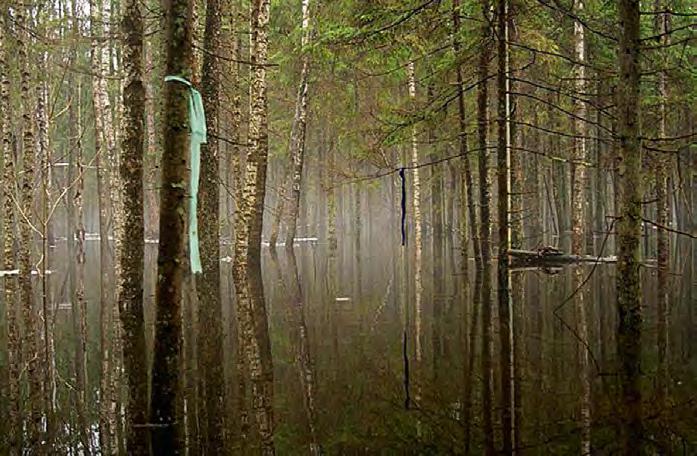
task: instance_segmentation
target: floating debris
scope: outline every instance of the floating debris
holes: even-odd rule
[[[347,302],[351,301],[351,298],[349,297],[336,297],[335,300],[337,302]]]
[[[8,276],[19,275],[19,269],[15,269],[11,270],[0,270],[0,277]],[[31,270],[31,275],[39,275],[40,273],[39,271],[35,270]],[[48,274],[52,274],[54,272],[51,270],[46,270],[45,272],[48,276]],[[41,271],[42,274],[44,272],[42,271]]]

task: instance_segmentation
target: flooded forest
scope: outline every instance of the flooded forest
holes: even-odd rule
[[[0,303],[0,455],[351,455],[356,454],[697,455],[697,3],[685,0],[0,0],[0,156],[2,161]]]

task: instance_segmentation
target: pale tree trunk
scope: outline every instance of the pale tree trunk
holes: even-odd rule
[[[241,147],[242,141],[241,66],[237,61],[242,60],[242,41],[240,37],[244,21],[243,8],[239,2],[235,2],[230,14],[232,50],[231,57],[233,61],[229,65],[227,72],[229,74],[230,86],[227,90],[231,99],[230,137],[231,141],[228,168],[231,175],[229,179],[232,186],[232,195],[234,210],[230,227],[230,235],[233,260],[232,275],[234,279],[238,252],[237,234],[242,228],[244,221],[240,211],[244,178],[242,170],[242,154],[247,152]],[[232,402],[232,408],[235,412],[235,416],[231,418],[235,425],[230,427],[230,437],[229,442],[239,442],[242,451],[246,450],[248,429],[247,372],[244,347],[246,346],[240,324],[239,296],[237,298],[232,330],[236,337],[232,340],[238,344],[233,350],[235,354],[236,394]],[[238,282],[234,282],[236,292]]]
[[[196,276],[199,310],[200,347],[199,352],[199,368],[203,378],[203,408],[205,412],[205,421],[202,427],[203,432],[204,450],[207,454],[221,454],[225,447],[225,428],[224,411],[225,398],[222,315],[220,282],[219,189],[219,179],[220,147],[217,138],[220,134],[220,123],[221,63],[218,57],[222,52],[221,39],[221,27],[222,21],[220,0],[207,0],[207,7],[204,37],[204,47],[207,51],[203,59],[202,84],[202,95],[208,130],[208,144],[202,147],[198,213],[200,224],[201,254],[203,274]]]
[[[462,166],[460,175],[462,180],[461,189],[460,215],[462,260],[465,268],[468,260],[468,253],[467,228],[469,228],[476,264],[479,268],[481,261],[481,251],[477,233],[477,224],[475,200],[471,167],[467,141],[467,128],[465,106],[463,70],[459,63],[456,68],[456,77],[458,89],[458,99],[459,153]],[[461,13],[459,0],[453,0],[453,26],[454,32],[453,49],[457,57],[461,51],[461,46],[458,35],[460,30],[460,17]]]
[[[110,266],[109,231],[109,217],[112,183],[110,170],[109,155],[114,149],[112,126],[112,115],[105,76],[109,68],[108,51],[103,43],[107,31],[104,25],[110,18],[110,4],[108,0],[98,0],[90,2],[90,30],[92,37],[91,65],[92,71],[93,104],[95,128],[95,161],[97,168],[97,178],[99,209],[100,263],[101,276],[100,297],[100,373],[99,406],[99,434],[101,450],[110,455],[115,438],[115,421],[111,409],[111,376],[113,372],[112,334],[113,324],[113,295],[111,294],[113,273]]]
[[[270,236],[269,237],[269,244],[271,249],[275,249],[280,231],[281,222],[286,205],[286,188],[289,175],[288,171],[284,169],[282,178],[278,187],[277,194],[276,207],[273,215],[273,219]]]
[[[628,455],[640,454],[643,448],[642,397],[640,388],[641,370],[641,346],[642,326],[639,244],[641,225],[641,159],[639,106],[640,88],[640,16],[638,0],[619,0],[619,16],[621,27],[618,53],[619,65],[619,76],[617,104],[618,108],[619,168],[619,205],[617,287],[617,301],[618,321],[617,344],[622,405],[621,442],[622,453]]]
[[[176,402],[180,395],[179,370],[180,365],[181,313],[185,271],[189,263],[185,257],[186,217],[188,204],[187,195],[189,152],[189,123],[188,108],[189,88],[178,82],[165,83],[164,93],[162,174],[160,192],[160,235],[156,292],[156,315],[150,410],[150,423],[157,426],[151,431],[153,454],[181,454],[180,424],[176,419]],[[166,53],[165,74],[190,77],[192,60],[192,0],[173,0],[167,3],[165,11],[165,45]]]
[[[302,0],[302,21],[301,56],[302,67],[291,134],[290,144],[291,148],[290,154],[293,161],[293,172],[290,202],[288,209],[288,225],[286,235],[286,248],[292,248],[296,233],[298,213],[299,209],[304,162],[307,118],[308,90],[310,63],[310,56],[308,48],[310,41],[310,0]]]
[[[574,115],[573,123],[574,129],[572,173],[571,216],[572,238],[571,253],[577,255],[583,255],[585,251],[586,234],[584,228],[586,209],[586,191],[587,179],[586,166],[587,156],[586,137],[587,129],[585,121],[587,110],[586,104],[582,99],[586,97],[585,68],[586,61],[585,48],[585,30],[583,24],[578,20],[574,20],[574,58],[576,65],[574,73],[577,96],[573,101]],[[591,455],[591,418],[590,414],[591,390],[589,355],[587,348],[588,338],[588,328],[586,312],[586,295],[583,285],[585,272],[583,268],[574,268],[574,288],[579,290],[575,297],[575,304],[578,336],[583,342],[577,348],[581,388],[580,408],[581,430],[581,455]],[[582,17],[584,6],[583,0],[576,0],[574,4],[574,14]]]
[[[668,347],[669,295],[669,259],[670,245],[669,232],[665,227],[670,226],[670,216],[668,194],[668,169],[669,161],[660,155],[657,159],[654,178],[656,205],[657,243],[657,349],[658,363],[656,400],[658,411],[662,413],[666,413],[669,380],[668,363]],[[668,96],[667,79],[667,70],[660,72],[658,84],[659,120],[659,138],[664,138],[668,136],[667,127],[667,116],[666,101]],[[655,33],[660,36],[660,45],[667,46],[670,42],[670,23],[671,17],[667,12],[656,17],[656,28]],[[658,435],[659,450],[669,455],[671,451],[670,432],[663,431]],[[660,0],[656,0],[656,10],[660,11],[664,2]],[[668,65],[664,59],[661,64]]]
[[[53,326],[54,319],[50,291],[50,279],[47,273],[51,266],[49,245],[52,201],[51,200],[51,172],[52,166],[48,133],[49,128],[47,107],[48,101],[48,87],[43,78],[47,70],[47,54],[43,51],[39,51],[37,61],[38,75],[36,83],[36,96],[37,102],[35,116],[37,132],[37,153],[40,158],[41,180],[41,260],[40,264],[41,288],[41,317],[43,334],[42,361],[44,376],[44,394],[46,429],[45,445],[48,452],[53,451],[53,441],[55,437],[55,416],[57,393],[54,349]],[[45,32],[44,27],[40,26],[41,33]]]
[[[251,44],[250,59],[252,66],[250,94],[249,147],[246,164],[244,185],[239,205],[239,217],[233,266],[233,273],[238,309],[239,326],[244,344],[245,366],[251,381],[252,406],[262,444],[262,454],[275,454],[273,438],[274,421],[272,404],[273,390],[273,375],[265,305],[261,280],[261,235],[268,150],[268,131],[266,81],[266,64],[268,52],[268,39],[267,34],[270,4],[269,0],[253,0],[251,7]]]
[[[36,228],[33,219],[34,210],[35,142],[33,113],[35,109],[30,87],[32,78],[29,68],[29,30],[27,18],[31,16],[32,6],[19,3],[15,6],[15,18],[17,34],[17,56],[20,74],[20,94],[22,122],[22,157],[23,166],[20,193],[20,221],[19,275],[20,295],[24,327],[24,336],[22,342],[24,363],[28,374],[29,390],[25,406],[30,412],[30,417],[26,426],[29,440],[27,447],[30,452],[40,451],[41,442],[42,416],[41,404],[42,390],[41,368],[39,361],[38,338],[38,325],[31,278],[33,241]]]
[[[75,331],[77,335],[75,349],[75,358],[77,410],[80,439],[84,451],[87,456],[92,453],[87,407],[87,390],[88,382],[87,359],[87,313],[85,293],[85,236],[83,199],[84,187],[84,172],[83,153],[81,139],[82,132],[77,129],[81,125],[81,90],[82,86],[78,81],[74,99],[71,102],[70,114],[74,119],[70,145],[75,158],[76,168],[75,188],[72,197],[75,210],[75,231],[68,233],[69,237],[75,237],[76,266],[74,306],[73,310],[76,314],[75,319]],[[75,18],[77,0],[72,1],[72,9]],[[77,21],[74,22],[73,29],[77,36]],[[72,179],[68,184],[72,184]]]
[[[17,180],[15,153],[12,146],[12,129],[10,105],[10,95],[11,85],[8,73],[8,57],[9,40],[6,20],[7,8],[3,3],[2,16],[0,23],[0,117],[3,163],[4,168],[2,190],[4,215],[3,220],[3,270],[13,270],[16,266],[16,259],[14,245],[16,239],[15,226]],[[17,281],[15,277],[7,276],[3,280],[3,301],[5,313],[8,349],[7,367],[9,376],[8,400],[9,404],[9,424],[8,447],[10,455],[18,456],[23,454],[23,418],[20,385],[21,365],[21,347],[18,316],[17,289]]]
[[[483,380],[482,386],[483,428],[485,435],[485,448],[486,454],[494,454],[494,438],[492,416],[492,401],[493,387],[491,358],[492,354],[491,339],[491,287],[490,206],[490,194],[488,170],[489,157],[487,140],[488,126],[488,95],[489,61],[491,57],[491,49],[490,5],[488,0],[482,0],[482,14],[484,22],[482,26],[482,48],[479,56],[478,69],[477,115],[479,160],[478,165],[479,182],[480,214],[479,235],[482,270],[481,304],[483,315],[482,338],[482,355],[481,359]]]
[[[124,38],[124,77],[122,134],[122,157],[119,170],[123,188],[123,224],[116,234],[121,239],[120,266],[121,271],[118,298],[119,311],[123,332],[123,359],[128,387],[126,442],[128,455],[149,455],[149,444],[146,425],[148,404],[147,391],[148,382],[143,301],[144,245],[143,165],[144,147],[145,88],[143,82],[143,19],[139,0],[127,0],[124,5],[124,13],[121,26]]]
[[[503,454],[511,454],[513,450],[514,434],[513,412],[514,403],[512,319],[510,296],[510,278],[508,254],[511,234],[510,223],[510,146],[511,134],[508,116],[510,112],[508,38],[508,0],[497,0],[498,47],[497,96],[497,179],[498,197],[497,201],[498,217],[498,259],[497,266],[499,333],[500,349],[501,401],[501,413]]]
[[[415,236],[414,242],[415,250],[415,273],[414,277],[415,283],[415,350],[417,369],[420,367],[422,355],[421,338],[421,332],[422,263],[422,217],[420,199],[421,187],[420,183],[418,142],[416,126],[412,126],[411,136],[410,166],[412,170],[412,203],[413,207]],[[407,67],[408,73],[408,90],[411,103],[415,108],[416,98],[416,87],[415,68],[414,61],[410,60]],[[416,401],[419,401],[418,392],[418,384]]]

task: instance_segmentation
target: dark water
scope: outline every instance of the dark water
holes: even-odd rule
[[[264,249],[263,269],[274,370],[275,443],[279,454],[308,454],[314,441],[328,454],[420,454],[483,453],[485,443],[484,416],[491,415],[495,447],[502,445],[501,410],[500,339],[494,283],[490,313],[475,304],[474,262],[470,262],[465,276],[456,249],[446,241],[441,257],[432,256],[430,240],[425,243],[421,283],[417,283],[412,251],[406,253],[375,237],[359,245],[347,238],[332,255],[323,244],[304,243],[295,247],[295,258],[302,296],[301,303],[292,299],[296,276],[291,257],[281,247],[275,257]],[[616,315],[614,297],[615,271],[613,265],[583,266],[584,277],[591,274],[583,290],[588,327],[589,367],[585,373],[578,362],[583,346],[570,328],[576,327],[577,311],[572,300],[559,308],[574,288],[572,269],[545,272],[532,270],[514,273],[512,294],[514,359],[515,443],[526,454],[581,454],[581,381],[585,376],[590,382],[591,447],[594,454],[616,453],[618,413],[622,405],[617,384],[615,350]],[[656,269],[643,269],[644,307],[643,370],[642,382],[646,433],[649,442],[665,435],[676,454],[697,454],[697,250],[694,244],[676,242],[672,254],[667,349],[661,357],[658,350],[659,320],[655,305]],[[56,314],[56,330],[59,415],[68,430],[75,417],[71,410],[74,346],[65,244],[59,244],[54,255],[54,273],[50,278],[55,302],[62,304]],[[98,242],[89,242],[86,281],[89,316],[89,403],[94,418],[97,411],[99,363],[99,297]],[[226,376],[232,385],[236,352],[233,334],[230,264],[223,262],[223,280]],[[148,268],[145,288],[148,321],[152,323],[155,246],[147,246]],[[491,367],[486,369],[482,361],[483,315],[491,314]],[[486,397],[483,386],[488,374],[492,380],[491,396]],[[668,395],[659,401],[657,392],[664,383]],[[3,373],[7,363],[3,348]]]

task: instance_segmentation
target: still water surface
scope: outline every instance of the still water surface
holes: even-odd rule
[[[374,237],[359,244],[348,238],[332,254],[323,243],[304,243],[295,247],[295,259],[281,247],[275,256],[264,248],[263,270],[274,371],[275,443],[279,454],[307,454],[316,442],[326,454],[443,454],[482,453],[487,439],[484,430],[486,417],[491,416],[495,448],[501,448],[501,357],[494,285],[490,312],[485,312],[475,299],[474,263],[470,261],[465,273],[457,250],[446,241],[442,255],[433,256],[430,241],[425,244],[421,283],[417,283],[412,254]],[[584,371],[578,360],[584,347],[570,328],[576,328],[578,311],[573,300],[558,308],[574,289],[572,268],[556,271],[527,270],[513,273],[513,374],[515,444],[525,454],[580,454],[583,424],[581,418],[582,378],[590,379],[591,446],[593,454],[611,454],[617,451],[617,410],[622,406],[616,377],[615,338],[616,321],[614,292],[615,270],[613,265],[579,266],[590,277],[584,289],[590,367]],[[697,250],[693,243],[676,242],[671,265],[672,278],[667,325],[667,348],[662,355],[658,348],[660,320],[655,303],[655,269],[643,269],[644,311],[643,366],[644,415],[649,440],[666,435],[676,454],[697,454]],[[55,302],[60,303],[56,321],[57,366],[61,379],[59,403],[63,414],[69,415],[73,363],[74,346],[64,242],[55,250],[51,280]],[[88,242],[86,281],[89,316],[89,365],[92,414],[97,412],[100,280],[98,242]],[[226,372],[229,394],[236,394],[235,351],[230,263],[222,262]],[[153,321],[155,246],[147,246],[146,297],[147,322]],[[491,347],[491,363],[488,368],[482,358],[482,346],[488,336]],[[483,325],[488,313],[492,321],[489,337]],[[491,395],[483,388],[487,375],[491,380]],[[294,299],[297,283],[298,276],[302,300]],[[666,400],[658,400],[660,390],[667,391]]]

